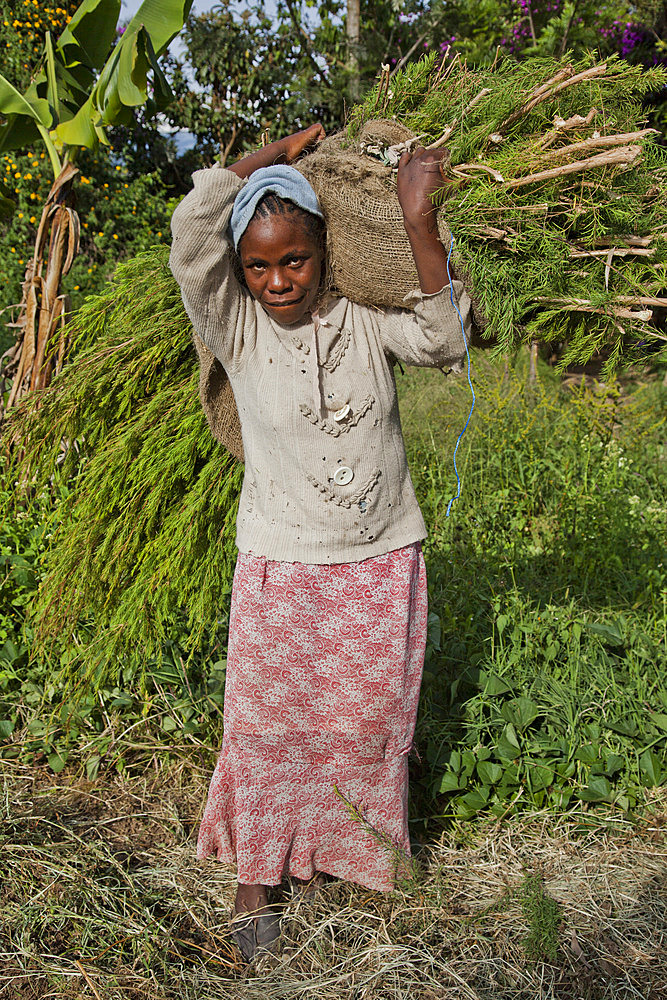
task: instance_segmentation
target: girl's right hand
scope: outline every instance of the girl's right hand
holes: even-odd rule
[[[325,137],[323,126],[319,123],[315,123],[308,128],[264,146],[228,167],[233,172],[242,178],[250,177],[255,170],[275,164],[293,163],[305,150]]]
[[[286,137],[283,141],[284,154],[288,165],[292,163],[308,148],[314,146],[325,138],[325,132],[321,123],[315,123],[307,128],[291,135]]]

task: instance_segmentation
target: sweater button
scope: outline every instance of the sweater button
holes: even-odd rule
[[[333,478],[335,483],[340,486],[348,485],[354,479],[354,473],[352,469],[345,466],[341,466],[336,471]]]
[[[342,422],[348,417],[351,412],[351,407],[347,403],[336,411],[333,415],[334,421],[338,422]]]

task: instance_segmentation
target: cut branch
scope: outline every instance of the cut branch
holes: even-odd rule
[[[636,163],[642,151],[640,146],[630,145],[602,153],[584,160],[578,161],[558,167],[532,174],[525,177],[516,178],[506,182],[507,187],[512,189],[562,176],[569,174],[602,167],[619,165],[626,166]]]
[[[627,247],[623,248],[619,247],[612,247],[609,249],[585,251],[571,250],[570,257],[575,258],[600,257],[617,256],[621,257],[634,256],[654,256],[656,252],[655,248]]]
[[[440,148],[448,140],[458,123],[458,119],[455,118],[450,125],[447,126],[439,138],[427,147],[428,150]]]
[[[575,115],[565,121],[557,116],[554,120],[554,129],[546,133],[538,145],[542,149],[546,149],[564,132],[589,125],[599,113],[598,108],[591,108],[586,116]]]
[[[483,88],[470,102],[463,111],[462,116],[463,117],[468,114],[470,110],[478,104],[484,97],[488,96],[492,91],[488,88]]]
[[[613,302],[600,306],[593,306],[589,299],[577,298],[554,298],[546,296],[536,296],[533,301],[547,306],[560,307],[566,310],[611,315],[648,322],[652,317],[652,312],[651,308],[630,309],[625,306],[646,307],[667,307],[667,298],[644,296],[634,298],[627,296],[616,296]]]
[[[591,149],[603,147],[610,147],[634,142],[650,135],[659,135],[658,130],[650,128],[639,131],[628,133],[605,136],[592,137],[586,140],[549,150],[548,156],[551,158],[567,156],[573,153],[585,152]]]
[[[488,165],[472,163],[463,163],[451,168],[451,172],[456,176],[463,177],[467,177],[470,172],[483,172],[487,173],[495,180],[501,183],[505,180],[501,173]]]
[[[520,118],[529,113],[540,104],[551,99],[567,88],[587,80],[604,75],[607,70],[607,63],[605,62],[571,77],[572,68],[570,67],[558,74],[531,95],[524,105],[506,119],[502,124],[498,126],[497,131],[501,132]],[[556,82],[560,78],[563,82]],[[555,82],[556,86],[550,89]],[[563,80],[563,76],[569,77]]]

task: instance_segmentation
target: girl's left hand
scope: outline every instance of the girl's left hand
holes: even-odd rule
[[[405,152],[399,162],[397,177],[397,193],[406,223],[416,225],[423,224],[426,217],[434,213],[434,207],[429,195],[444,186],[446,182],[442,169],[442,163],[447,160],[448,154],[444,149],[427,150],[419,145],[413,153]]]

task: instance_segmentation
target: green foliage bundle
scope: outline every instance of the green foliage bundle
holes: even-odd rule
[[[29,445],[19,458],[25,508],[61,483],[68,487],[51,518],[44,580],[30,613],[39,626],[36,649],[55,648],[78,670],[82,660],[91,672],[115,671],[119,655],[141,666],[185,620],[192,649],[205,638],[211,642],[217,633],[221,602],[229,588],[234,556],[234,522],[242,472],[235,460],[210,436],[198,396],[198,379],[190,325],[168,265],[168,249],[155,248],[118,267],[115,283],[105,294],[89,298],[77,315],[74,325],[76,359],[34,405],[20,406],[10,424]]]
[[[353,137],[368,118],[395,117],[415,132],[424,145],[438,141],[451,151],[451,172],[463,186],[444,189],[439,199],[489,321],[486,336],[497,338],[501,351],[510,350],[520,337],[562,345],[562,365],[584,362],[604,350],[607,375],[623,360],[629,362],[650,356],[667,358],[664,317],[667,306],[667,203],[663,195],[667,178],[667,154],[651,134],[643,134],[642,98],[667,84],[667,70],[657,67],[645,71],[613,56],[600,65],[592,55],[579,60],[530,59],[518,64],[508,59],[493,67],[470,69],[458,58],[446,66],[430,56],[381,82],[352,113],[349,129]],[[598,161],[623,150],[618,163]],[[572,165],[596,158],[587,168],[570,170]]]

